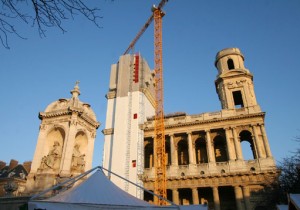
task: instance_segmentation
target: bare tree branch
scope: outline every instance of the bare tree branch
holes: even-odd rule
[[[1,0],[0,4],[1,8],[0,15],[0,39],[2,44],[5,48],[9,49],[8,39],[10,34],[14,34],[23,39],[25,39],[18,32],[14,24],[13,23],[19,20],[26,24],[30,24],[34,27],[37,27],[39,35],[44,38],[46,35],[47,28],[58,28],[64,33],[66,31],[62,23],[67,20],[72,19],[77,15],[82,15],[88,20],[94,23],[97,27],[101,28],[98,22],[102,17],[98,15],[100,9],[95,7],[93,8],[90,7],[85,3],[81,0]],[[32,10],[27,14],[24,9],[24,5],[28,7]]]
[[[280,163],[278,168],[281,170],[281,174],[279,178],[280,187],[283,194],[292,193],[300,193],[300,148],[298,147],[295,152],[293,152],[291,156],[283,159],[284,160]],[[299,136],[295,138],[295,141],[300,143],[300,138]]]

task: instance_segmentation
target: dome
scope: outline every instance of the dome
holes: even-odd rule
[[[80,94],[78,84],[77,82],[74,88],[71,92],[72,96],[72,98],[68,99],[62,98],[56,101],[55,101],[48,105],[44,112],[45,113],[55,112],[60,111],[72,109],[80,110],[83,114],[89,117],[95,121],[97,121],[96,118],[96,116],[90,105],[90,104],[80,101],[78,97]]]
[[[223,57],[227,56],[228,55],[240,55],[244,61],[244,57],[239,48],[226,48],[218,52],[216,56],[215,64],[215,66],[219,59],[221,59]]]
[[[74,107],[72,98],[70,99],[66,99],[62,98],[64,99],[60,99],[56,101],[55,101],[48,105],[44,112],[54,112],[56,111],[70,109],[68,108]],[[83,114],[84,113],[91,118],[96,121],[96,116],[90,105],[87,103],[82,102],[79,100],[78,99],[78,103],[76,107],[78,110],[78,108],[83,110]]]

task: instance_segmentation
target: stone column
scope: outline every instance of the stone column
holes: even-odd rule
[[[66,140],[63,148],[61,161],[60,165],[61,175],[68,175],[70,172],[71,167],[73,150],[74,150],[75,137],[77,129],[77,118],[78,114],[75,112],[73,112],[71,117],[69,131],[68,129]]]
[[[267,158],[268,157],[272,157],[272,153],[271,152],[270,147],[266,133],[265,129],[264,124],[260,124],[261,134],[262,132],[263,141],[266,153]]]
[[[227,151],[229,159],[229,161],[230,161],[234,160],[232,150],[232,145],[230,141],[231,136],[230,134],[230,130],[227,126],[226,128],[223,129],[225,129],[225,133],[227,146]]]
[[[210,132],[209,130],[205,130],[206,134],[206,144],[208,156],[208,162],[215,162],[215,158],[214,153],[212,148],[212,144],[210,136]]]
[[[40,130],[36,147],[35,151],[34,156],[31,167],[30,174],[36,173],[41,164],[41,161],[43,157],[44,156],[48,154],[43,153],[46,146],[47,141],[46,140],[47,135],[49,131],[50,130],[46,128],[51,126],[43,124],[42,124],[40,126]]]
[[[197,162],[196,159],[197,161],[196,154],[195,141],[193,144],[193,159],[195,164],[197,164]]]
[[[178,165],[178,161],[175,161],[176,156],[175,158],[176,153],[175,155],[176,152],[175,150],[174,139],[174,134],[169,134],[170,138],[171,156],[171,164],[172,166],[177,165]]]
[[[254,152],[259,156],[256,158],[261,158],[262,156],[261,145],[259,141],[259,138],[257,134],[256,126],[254,125],[252,125],[252,128],[254,136],[254,143],[256,146],[254,149],[258,150]]]
[[[156,154],[155,156],[156,152],[156,144],[157,144],[155,140],[155,136],[152,136],[153,142],[153,162],[151,171],[154,171],[155,170],[154,166],[155,168],[156,160]],[[154,197],[156,197],[155,195]]]
[[[170,134],[170,145],[171,149],[170,147],[171,153],[171,162],[172,166],[177,166],[178,164],[178,162],[177,153],[178,155],[174,141],[174,134]]]
[[[245,202],[245,208],[246,210],[250,210],[251,209],[250,206],[251,208],[250,203],[250,191],[248,186],[242,186],[244,200]]]
[[[93,153],[94,149],[94,144],[96,136],[96,130],[95,130],[90,133],[89,132],[90,136],[88,139],[87,151],[85,155],[86,155],[86,159],[85,170],[83,171],[86,171],[92,168]]]
[[[236,129],[234,126],[232,129],[234,140],[235,147],[237,158],[237,160],[243,160],[243,158],[242,154],[240,141],[237,135]]]
[[[25,189],[25,193],[28,193],[33,194],[33,191],[35,194],[35,187],[36,183],[35,182],[36,178],[35,174],[36,174],[38,169],[41,165],[41,161],[43,157],[43,156],[48,155],[42,152],[44,152],[43,149],[45,148],[47,141],[46,143],[46,138],[48,131],[47,127],[50,125],[45,125],[41,124],[40,127],[40,131],[35,151],[34,156],[32,163],[30,172],[27,177],[26,185]]]
[[[189,160],[189,164],[195,164],[194,155],[192,140],[192,136],[191,132],[189,132],[187,133],[188,137],[188,148]]]
[[[213,196],[214,206],[214,210],[220,210],[220,202],[219,198],[218,187],[214,187],[212,188],[213,192]]]
[[[173,189],[172,192],[172,197],[173,203],[177,204],[178,206],[179,204],[179,194],[178,189]]]
[[[192,193],[193,201],[193,205],[199,205],[199,201],[198,190],[197,188],[192,188]]]
[[[236,204],[237,210],[242,210],[244,209],[242,203],[243,197],[242,190],[240,186],[234,186],[234,190],[235,194]]]

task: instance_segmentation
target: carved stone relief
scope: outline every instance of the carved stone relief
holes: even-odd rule
[[[40,130],[44,131],[45,130],[47,129],[47,125],[43,124],[40,124]]]
[[[49,151],[48,155],[44,156],[41,161],[40,169],[55,169],[59,168],[59,163],[60,163],[62,147],[59,143],[58,141],[55,141],[53,145],[51,150]]]
[[[79,172],[83,172],[85,167],[85,159],[84,161],[85,154],[82,154],[79,149],[81,145],[77,144],[74,146],[72,158],[72,162],[71,167],[72,171]]]
[[[246,82],[246,80],[244,79],[240,79],[242,80],[233,81],[235,82],[231,81],[228,82],[224,85],[226,85],[228,89],[233,89],[238,87],[242,87],[244,85],[242,84]]]

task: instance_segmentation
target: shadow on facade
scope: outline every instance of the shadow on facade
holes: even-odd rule
[[[214,195],[212,187],[203,187],[197,188],[198,198],[193,198],[193,193],[192,189],[186,188],[181,188],[175,191],[170,189],[167,190],[167,199],[171,201],[180,205],[189,205],[198,204],[207,205],[209,210],[276,210],[276,205],[279,199],[280,195],[277,190],[276,185],[270,185],[272,186],[267,186],[260,190],[252,191],[249,196],[247,196],[238,193],[238,192],[234,187],[230,186],[222,186],[218,187],[218,195]],[[144,200],[153,203],[153,195],[147,192],[144,192]],[[177,193],[178,198],[175,197]]]

